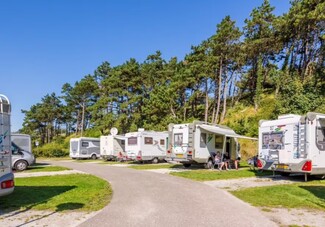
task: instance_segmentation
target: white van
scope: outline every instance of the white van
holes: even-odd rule
[[[152,161],[152,163],[157,163],[165,159],[168,145],[168,132],[164,132],[146,131],[143,129],[139,129],[138,132],[131,132],[125,134],[126,140],[126,145],[125,149],[128,159],[140,161]]]
[[[109,135],[107,136],[101,136],[100,139],[100,154],[102,158],[103,159],[108,161],[113,160],[123,160],[123,157],[125,157],[125,139],[127,139],[123,136],[117,135]]]
[[[259,124],[259,152],[258,167],[265,170],[271,170],[279,172],[283,175],[288,175],[291,173],[304,173],[306,181],[307,179],[307,175],[325,175],[325,114],[309,112],[305,116],[290,114],[279,116],[277,120],[261,120]]]
[[[79,138],[71,138],[70,141],[70,152],[69,156],[73,159],[90,159],[88,158],[95,159],[100,158],[100,140],[99,138],[81,137]]]
[[[10,121],[10,116],[11,108],[9,100],[6,96],[0,94],[0,196],[4,196],[9,194],[13,192],[14,188],[14,176],[12,172],[11,154]]]

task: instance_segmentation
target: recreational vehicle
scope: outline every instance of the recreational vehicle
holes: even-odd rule
[[[259,152],[258,167],[265,170],[271,170],[279,172],[283,175],[288,175],[291,173],[304,173],[306,181],[307,179],[307,175],[325,175],[325,114],[308,112],[305,116],[290,114],[279,116],[277,120],[268,120],[270,121],[261,120],[259,124]]]
[[[100,140],[101,139],[97,138],[79,137],[81,138],[71,138],[70,141],[70,157],[73,159],[87,159],[91,158],[92,159],[96,159],[100,157]]]
[[[100,139],[100,155],[103,159],[108,161],[111,160],[119,160],[121,161],[126,159],[125,148],[125,139],[127,139],[123,136],[117,135],[109,135],[107,136],[101,136]]]
[[[166,152],[168,144],[168,132],[164,132],[146,131],[143,129],[139,129],[138,132],[131,132],[125,134],[126,140],[126,145],[125,150],[128,158],[132,160],[143,161],[152,161],[152,163],[157,163],[161,160],[164,160],[166,156]]]
[[[14,189],[14,176],[12,172],[11,154],[10,123],[10,112],[11,110],[10,103],[7,97],[3,95],[0,95],[0,196],[3,196],[12,193]]]
[[[20,171],[27,169],[27,167],[35,163],[36,160],[33,154],[32,155],[31,139],[30,135],[24,134],[17,134],[13,133],[12,135],[11,133],[11,143],[12,159],[12,163],[13,169]]]
[[[168,161],[177,161],[183,163],[184,167],[188,167],[192,164],[196,163],[201,164],[205,164],[206,168],[212,168],[214,164],[214,157],[218,151],[223,157],[227,152],[229,157],[234,160],[239,157],[239,143],[237,142],[237,138],[250,139],[256,139],[250,137],[242,136],[237,134],[231,129],[225,126],[213,124],[209,124],[195,120],[193,123],[179,124],[169,124],[169,130],[171,137],[171,143],[167,152],[166,159]]]

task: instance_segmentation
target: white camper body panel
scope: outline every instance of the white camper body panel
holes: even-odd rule
[[[169,151],[168,149],[166,160],[171,161],[177,161],[186,164],[196,163],[207,164],[208,169],[213,162],[213,158],[218,151],[223,155],[227,151],[231,159],[235,159],[240,156],[238,143],[236,138],[254,139],[247,137],[238,135],[231,129],[225,126],[208,124],[196,121],[195,122],[186,124],[170,124],[169,128],[171,139],[171,145]]]
[[[70,157],[74,159],[84,159],[91,158],[93,159],[100,158],[100,140],[99,138],[81,137],[79,138],[71,138],[70,141]]]
[[[100,153],[101,157],[105,160],[116,160],[123,157],[125,152],[125,137],[121,136],[117,136],[110,135],[106,136],[101,136],[100,139]]]
[[[10,103],[7,97],[0,95],[0,196],[4,196],[9,194],[13,192],[14,188],[14,176],[12,172],[11,148],[10,114]]]
[[[168,143],[168,132],[142,131],[138,132],[131,132],[125,134],[126,140],[126,144],[125,149],[128,159],[142,161],[152,161],[165,160]]]
[[[325,115],[317,113],[307,113],[307,116],[292,115],[294,114],[280,116],[278,120],[264,121],[260,121],[259,134],[259,159],[261,163],[260,168],[287,173],[325,174]]]

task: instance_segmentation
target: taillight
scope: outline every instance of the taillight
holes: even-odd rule
[[[311,171],[312,169],[312,161],[306,161],[302,168],[302,171]]]
[[[142,160],[142,153],[143,152],[139,151],[137,157],[138,160]]]
[[[263,166],[263,164],[261,160],[259,159],[257,159],[257,166],[258,168],[262,168]]]
[[[12,180],[8,180],[1,183],[1,189],[11,188],[14,187],[14,181]]]
[[[191,155],[192,153],[192,151],[188,151],[188,154]]]

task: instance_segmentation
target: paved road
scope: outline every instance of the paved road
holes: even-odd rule
[[[110,182],[114,191],[111,203],[100,212],[92,218],[80,225],[83,226],[156,226],[162,226],[166,227],[179,226],[232,226],[251,227],[256,226],[261,227],[276,226],[278,225],[268,219],[257,209],[245,203],[226,192],[201,183],[165,174],[160,174],[147,171],[143,171],[127,168],[115,167],[101,164],[58,162],[52,164],[64,166],[83,171],[100,177]]]

